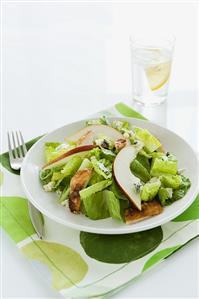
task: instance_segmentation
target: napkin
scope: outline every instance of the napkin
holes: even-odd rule
[[[146,231],[122,235],[103,235],[84,232],[71,229],[61,225],[44,216],[45,234],[45,240],[39,240],[31,223],[28,211],[27,201],[22,190],[18,171],[14,171],[9,167],[8,153],[5,153],[0,156],[1,160],[1,170],[0,174],[1,194],[0,200],[1,204],[1,212],[0,225],[15,243],[18,248],[23,254],[39,272],[51,287],[59,292],[66,298],[104,298],[112,296],[116,292],[134,282],[137,277],[143,275],[147,270],[160,263],[173,254],[199,235],[198,227],[199,223],[199,195],[189,208],[179,216],[170,222],[161,226]],[[91,116],[96,117],[103,115],[110,116],[131,117],[145,119],[142,115],[137,112],[123,103],[117,103],[115,106]],[[28,150],[41,136],[27,143]]]

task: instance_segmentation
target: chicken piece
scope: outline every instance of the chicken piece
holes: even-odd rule
[[[92,171],[91,169],[86,168],[81,170],[80,170],[76,172],[76,173],[72,178],[70,182],[70,190],[73,191],[79,191],[85,187],[88,183],[91,177]]]
[[[115,143],[115,147],[117,151],[118,149],[118,151],[125,147],[127,144],[127,140],[125,139],[121,139],[123,138],[116,140]]]
[[[154,200],[155,201],[151,201],[143,203],[142,204],[141,211],[140,211],[133,207],[125,210],[125,212],[124,216],[126,224],[132,224],[150,217],[156,215],[160,214],[163,210],[163,208],[160,204],[160,203]]]
[[[78,190],[76,191],[72,191],[69,195],[69,208],[72,213],[76,214],[80,213],[81,203],[79,192]]]
[[[87,185],[91,177],[92,171],[93,170],[89,169],[85,168],[86,169],[79,170],[72,178],[70,184],[69,204],[70,211],[74,213],[80,213],[81,202],[79,192],[81,190]]]

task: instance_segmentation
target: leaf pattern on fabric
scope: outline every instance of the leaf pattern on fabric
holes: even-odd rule
[[[59,290],[71,287],[80,282],[85,276],[88,270],[88,267],[86,263],[82,258],[79,253],[70,248],[66,246],[61,244],[39,240],[30,243],[22,247],[21,250],[26,257],[40,262],[46,265],[50,271],[52,275],[52,285],[54,289]]]
[[[131,117],[140,119],[147,120],[146,118],[136,111],[131,108],[125,104],[121,102],[115,105],[116,110],[122,115],[127,117]]]
[[[27,201],[25,198],[19,197],[0,197],[0,204],[1,202],[0,209],[1,211],[0,216],[1,216],[0,220],[0,224],[3,228],[10,236],[13,240],[17,243],[25,239],[35,233],[35,231],[30,220],[28,209]]]
[[[34,241],[20,248],[29,259],[36,260],[50,269],[49,273],[52,273],[52,282],[54,287],[59,290],[73,286],[83,280],[88,270],[88,266],[77,252],[70,248],[63,245],[50,242],[40,241]],[[134,264],[141,272],[142,268],[142,260],[138,260],[130,264],[130,269],[125,273],[127,264],[118,266],[118,277],[126,279],[121,283],[120,279],[116,280],[114,278],[115,271],[111,272],[110,269],[113,269],[107,264],[102,264],[90,259],[89,255],[92,259],[92,253],[96,258],[94,251],[96,249],[97,260],[102,257],[102,261],[105,262],[103,258],[110,259],[111,252],[115,252],[113,258],[118,264],[118,257],[122,251],[122,259],[124,259],[125,250],[123,245],[120,241],[119,251],[114,250],[113,245],[105,247],[103,242],[98,242],[95,244],[93,239],[89,237],[92,246],[86,248],[85,253],[88,249],[88,257],[84,257],[91,269],[89,276],[85,283],[88,285],[87,297],[94,297],[93,294],[97,297],[107,297],[115,293],[126,286],[137,278],[137,274],[134,273]],[[13,240],[17,243],[25,239],[35,232],[29,219],[27,203],[25,198],[14,196],[16,197],[4,197],[0,198],[1,204],[0,223]],[[183,224],[177,224],[170,222],[168,228],[174,237],[170,245],[174,247],[164,249],[155,254],[146,262],[144,271],[161,260],[169,257],[179,249],[180,249],[193,239],[197,237],[192,226],[188,231],[184,231]],[[138,113],[123,103],[118,103],[110,110],[112,116],[117,115],[116,110],[124,116],[145,119]],[[198,200],[197,203],[193,203],[188,213],[185,212],[181,215],[177,217],[174,221],[184,221],[192,219],[198,219]],[[0,163],[13,174],[19,174],[19,172],[11,169],[9,164],[8,153],[0,154]],[[77,288],[69,288],[70,295],[64,290],[65,296],[74,297],[82,298],[82,291],[83,287],[81,283]],[[135,260],[140,258],[150,252],[141,253],[138,245],[138,250],[131,254],[129,245],[128,247],[126,260],[131,259]],[[98,284],[93,284],[93,266],[95,271],[99,271],[100,278]],[[57,257],[60,263],[69,264],[67,269],[61,267],[57,268],[57,264]],[[38,137],[27,143],[28,149],[41,137]],[[12,178],[15,176],[10,174],[10,188],[12,191],[13,183]],[[54,251],[59,252],[65,252],[59,256],[54,258]],[[183,244],[177,248],[174,246],[178,240]],[[103,248],[102,253],[99,253],[98,244]],[[182,227],[182,232],[177,234],[177,228]],[[194,221],[195,227],[197,232],[198,221]],[[152,250],[158,247],[157,239]],[[78,268],[72,263],[72,259],[77,262]],[[112,282],[108,284],[108,279],[113,277]],[[104,114],[108,116],[111,114],[103,112],[98,115]],[[110,253],[103,250],[111,248]],[[66,251],[59,248],[59,246],[65,247]],[[63,234],[63,238],[69,238],[69,236]],[[51,230],[52,236],[56,233]],[[162,243],[161,248],[167,245]],[[45,280],[46,270],[43,275]],[[46,248],[50,248],[49,251],[46,252]],[[57,244],[54,246],[49,245],[49,244]],[[19,180],[19,176],[14,178]],[[117,247],[117,242],[113,242]],[[40,272],[42,267],[38,267]],[[78,262],[80,256],[81,262]],[[148,238],[144,239],[148,242]],[[8,202],[9,198],[12,201]],[[90,286],[94,289],[89,289]],[[83,270],[81,273],[77,272]],[[85,293],[87,288],[85,287]],[[124,267],[125,271],[122,270]]]
[[[8,152],[6,152],[0,155],[0,162],[4,168],[5,168],[10,172],[14,174],[18,175],[20,174],[20,170],[15,170],[10,167],[9,156]],[[26,143],[27,150],[29,150],[35,142],[36,143],[40,138],[44,135],[37,137],[31,140]]]
[[[153,250],[161,243],[163,236],[162,227],[156,227],[156,228],[146,231],[136,233],[117,235],[106,235],[90,233],[85,232],[81,232],[80,237],[80,242],[86,253],[86,254],[92,258],[105,263],[112,263],[116,264],[125,263],[138,259],[146,255]]]
[[[155,264],[167,257],[177,250],[177,249],[181,247],[181,245],[178,245],[176,246],[164,249],[158,252],[151,257],[145,264],[142,270],[142,272],[146,271],[147,269],[151,267]]]
[[[199,219],[199,193],[195,200],[187,210],[177,217],[173,220],[171,221],[175,222],[188,221],[196,219]]]

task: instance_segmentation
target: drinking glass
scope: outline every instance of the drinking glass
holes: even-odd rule
[[[163,102],[167,99],[169,82],[170,75],[171,71],[172,59],[175,41],[175,39],[172,35],[171,37],[150,37],[140,38],[130,37],[130,41],[132,62],[132,78],[133,100],[141,104],[146,105],[155,105],[159,104]]]

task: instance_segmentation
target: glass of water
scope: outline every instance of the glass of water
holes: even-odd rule
[[[164,37],[156,38],[149,38],[151,37],[143,38],[137,38],[131,37],[130,40],[131,49],[132,65],[132,78],[133,96],[133,100],[141,104],[146,105],[154,105],[159,104],[165,101],[167,97],[168,93],[168,88],[170,75],[171,71],[172,59],[175,41],[175,37],[163,38]]]

